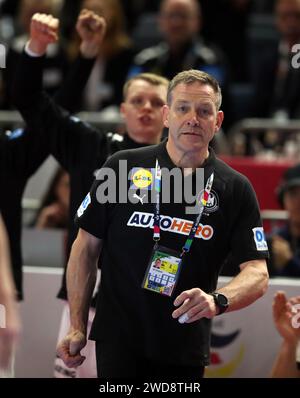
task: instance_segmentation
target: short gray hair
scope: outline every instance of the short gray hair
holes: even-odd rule
[[[172,93],[175,87],[180,84],[184,84],[188,85],[197,82],[208,85],[213,88],[214,92],[216,95],[216,102],[215,100],[216,109],[219,110],[222,102],[222,96],[221,89],[217,80],[212,76],[205,72],[193,69],[184,71],[177,74],[171,81],[168,88],[167,97],[167,102],[169,106],[172,101]]]

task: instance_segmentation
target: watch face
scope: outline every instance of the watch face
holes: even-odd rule
[[[222,294],[218,294],[217,300],[219,304],[220,305],[224,307],[226,307],[228,305],[228,301],[227,297]]]

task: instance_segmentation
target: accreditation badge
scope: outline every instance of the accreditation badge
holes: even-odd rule
[[[171,296],[179,277],[180,268],[182,259],[181,260],[179,253],[175,251],[159,245],[155,245],[151,255],[150,259],[145,275],[142,285],[143,288],[147,289],[166,296]]]

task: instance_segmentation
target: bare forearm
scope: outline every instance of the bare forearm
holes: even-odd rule
[[[46,54],[48,45],[39,41],[40,40],[30,39],[27,44],[27,46],[26,46],[29,51],[33,53],[37,56],[42,56]]]
[[[300,377],[300,372],[297,368],[296,360],[295,356],[296,348],[296,343],[290,343],[286,341],[283,341],[278,354],[275,361],[271,374],[271,378],[295,378]]]
[[[72,250],[67,270],[67,283],[68,297],[70,308],[71,325],[75,329],[81,330],[85,335],[90,303],[96,280],[97,270],[97,265],[98,257],[96,257],[87,251],[86,247],[79,246],[75,240]]]
[[[218,290],[218,292],[222,293],[228,298],[229,302],[229,307],[227,311],[233,311],[238,310],[247,306],[251,304],[259,298],[266,292],[268,284],[268,274],[267,269],[264,264],[266,262],[260,263],[256,263],[257,260],[252,262],[249,262],[247,266],[243,268],[241,272],[227,285]]]
[[[7,300],[15,300],[15,288],[14,288],[12,276],[10,268],[10,258],[8,248],[8,241],[3,222],[0,217],[0,303],[5,304]]]

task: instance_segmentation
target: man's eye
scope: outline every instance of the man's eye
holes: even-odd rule
[[[160,107],[164,106],[165,103],[159,100],[155,101],[152,101],[152,106],[156,108],[162,108]]]
[[[179,106],[177,108],[178,112],[184,113],[185,111],[186,113],[187,107],[184,105]]]
[[[208,116],[210,114],[210,110],[205,108],[204,108],[200,110],[200,113],[205,116]]]
[[[140,98],[133,98],[131,102],[133,105],[141,105],[143,102],[144,101]]]

